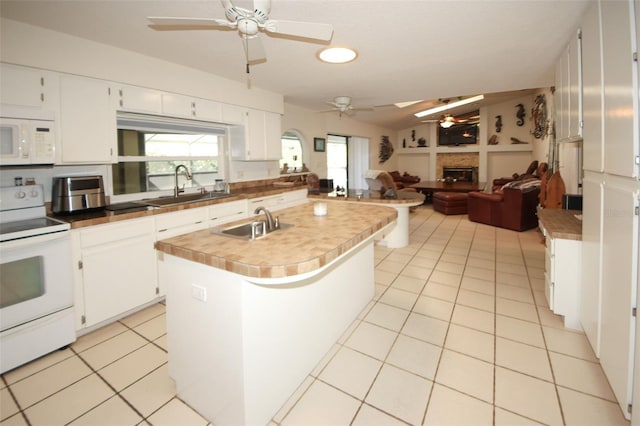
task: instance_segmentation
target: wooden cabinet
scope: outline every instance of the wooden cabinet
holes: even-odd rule
[[[123,314],[156,299],[157,285],[156,256],[154,248],[154,218],[142,218],[91,227],[75,231],[76,246],[81,251],[73,256],[78,261],[76,279],[80,279],[81,283],[76,283],[76,289],[81,289],[81,293],[76,292],[75,306],[77,314],[81,316],[81,327],[90,327]]]
[[[250,109],[245,110],[244,130],[241,126],[230,128],[232,159],[242,161],[258,161],[279,160],[281,157],[281,115],[274,113]]]
[[[117,132],[116,115],[111,103],[111,92],[109,83],[105,81],[68,75],[60,75],[60,137],[56,163],[63,164],[89,163],[98,164],[117,162]]]
[[[578,31],[569,44],[559,59],[556,66],[556,92],[555,96],[556,122],[556,137],[559,142],[568,141],[577,141],[582,139],[582,90],[581,41],[580,31]]]
[[[34,108],[44,108],[54,111],[58,109],[58,76],[56,73],[25,67],[11,65],[2,63],[0,66],[0,104],[4,106],[14,106]]]

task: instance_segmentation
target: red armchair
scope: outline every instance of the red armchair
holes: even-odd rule
[[[507,188],[490,194],[482,192],[470,192],[468,195],[468,217],[471,221],[518,231],[522,231],[535,228],[538,224],[536,211],[537,213],[538,198],[540,190],[539,186],[532,186],[524,188]]]

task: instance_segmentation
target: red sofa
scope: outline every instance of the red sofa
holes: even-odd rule
[[[505,188],[501,191],[497,191],[493,193],[475,192],[470,192],[468,195],[467,207],[469,220],[476,222],[513,230],[518,231],[522,231],[534,228],[538,225],[537,214],[538,197],[540,190],[539,186],[533,186],[524,188]]]

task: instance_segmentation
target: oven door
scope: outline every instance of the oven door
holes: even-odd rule
[[[18,239],[0,243],[0,251],[2,255],[0,259],[0,331],[3,331],[73,306],[73,296],[70,232],[65,231]]]

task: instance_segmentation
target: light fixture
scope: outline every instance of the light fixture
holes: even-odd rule
[[[352,49],[344,47],[330,47],[323,50],[319,52],[318,57],[323,61],[329,63],[341,64],[350,62],[356,59],[357,55],[356,51]]]
[[[453,117],[449,114],[447,114],[440,122],[440,126],[443,128],[448,128],[454,125],[455,123],[455,121]]]
[[[485,99],[483,95],[478,95],[472,97],[461,100],[425,110],[419,112],[414,114],[416,117],[421,118],[433,114],[464,105]]]

